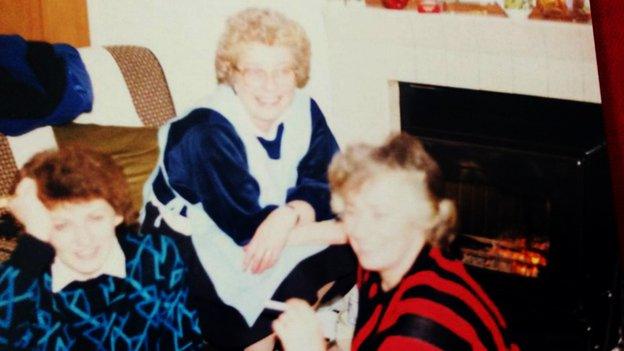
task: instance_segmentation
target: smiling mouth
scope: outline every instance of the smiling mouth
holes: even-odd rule
[[[278,97],[274,98],[256,98],[256,100],[260,105],[265,106],[276,106],[281,101],[281,97]]]
[[[99,251],[99,250],[96,246],[95,248],[85,249],[78,251],[74,252],[75,256],[80,259],[83,260],[87,260],[94,259]]]

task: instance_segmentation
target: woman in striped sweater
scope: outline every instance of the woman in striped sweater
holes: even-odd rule
[[[474,279],[470,276],[461,262],[447,258],[445,250],[452,239],[453,230],[456,224],[456,208],[452,201],[443,197],[443,180],[439,167],[415,138],[404,134],[395,136],[380,147],[361,145],[352,146],[333,160],[329,170],[329,178],[332,189],[332,206],[340,216],[343,230],[358,257],[360,267],[357,281],[360,295],[357,322],[351,350],[514,350],[518,348],[506,339],[506,322],[494,304]],[[304,302],[292,300],[286,310],[274,324],[274,330],[281,340],[286,350],[325,350],[325,345],[311,310]]]

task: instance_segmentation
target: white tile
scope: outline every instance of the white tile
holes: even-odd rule
[[[359,82],[358,87],[337,87],[336,92],[340,91],[340,95],[336,98],[337,102],[336,107],[337,116],[339,116],[332,125],[333,130],[339,139],[342,145],[352,142],[361,141],[372,142],[381,139],[386,136],[390,129],[390,112],[388,98],[388,82],[376,79],[364,79]]]
[[[581,65],[583,81],[584,99],[586,101],[599,103],[601,100],[599,77],[596,64],[594,63],[585,63]]]
[[[350,16],[349,21],[342,22],[340,27],[332,26],[333,30],[340,32],[348,33],[348,36],[341,35],[343,38],[370,43],[397,43],[401,44],[410,43],[414,41],[409,15],[410,14],[387,11],[378,12],[374,11],[364,11],[355,16]],[[347,25],[350,28],[342,28]]]
[[[588,63],[596,63],[596,56],[595,43],[594,39],[593,32],[591,25],[584,25],[579,27],[578,32],[578,36],[580,55],[580,59]]]
[[[514,75],[513,66],[513,58],[508,55],[492,54],[482,53],[480,54],[479,71],[479,86],[481,90],[485,90],[501,92],[513,92],[513,79]]]
[[[595,64],[595,53],[591,26],[543,21],[499,19],[453,15],[421,15],[412,11],[390,11],[375,9],[367,8],[335,11],[326,18],[332,94],[335,118],[332,125],[340,142],[359,140],[372,141],[385,135],[393,126],[392,111],[389,104],[392,97],[388,88],[389,81],[407,81],[419,83],[561,98],[597,102],[601,100]]]
[[[401,129],[400,100],[400,96],[399,85],[397,81],[392,81],[388,81],[388,100],[389,122],[389,126],[391,130],[396,131],[400,131]]]
[[[548,93],[548,97],[576,100],[584,100],[584,96],[583,73],[576,63],[564,60],[551,59],[547,61]]]
[[[515,56],[512,58],[513,68],[513,93],[542,96],[547,96],[548,92],[547,67],[547,60],[539,57],[523,56]]]
[[[407,46],[414,44],[415,40],[413,33],[412,18],[411,14],[399,11],[390,11],[383,20],[376,23],[379,28],[376,30],[381,40],[388,44],[403,45]]]
[[[473,89],[479,89],[479,62],[480,64],[479,54],[475,52],[459,51],[453,51],[447,50],[447,83],[449,86]]]
[[[511,51],[513,55],[522,56],[545,56],[545,44],[543,32],[540,30],[540,26],[531,26],[514,22],[510,22],[512,29],[512,38],[511,36],[512,46]]]
[[[369,76],[384,79],[395,79],[408,81],[415,78],[417,67],[415,62],[418,50],[410,47],[384,44],[378,44],[375,51],[366,53],[365,66],[361,67],[360,74],[365,74]]]
[[[344,42],[366,40],[360,30],[361,24],[360,16],[340,16],[335,13],[331,13],[331,15],[327,15],[324,19],[329,44]]]
[[[578,27],[576,26],[553,26],[547,31],[543,31],[542,34],[544,38],[545,56],[552,59],[571,60],[576,60],[580,55],[580,41]]]
[[[420,83],[439,85],[447,85],[447,75],[446,52],[445,50],[437,49],[419,49],[416,55],[417,76],[415,82]]]
[[[509,19],[503,18],[505,19],[493,19],[489,21],[476,22],[476,24],[478,39],[477,43],[479,52],[483,53],[505,55],[511,55],[514,41],[515,40],[514,33],[515,33],[514,26],[510,24]]]
[[[367,36],[370,32],[370,29],[361,13],[356,16],[343,16],[333,15],[325,18],[325,22],[327,26],[329,35],[337,40],[343,41],[354,40],[367,40]]]
[[[420,16],[414,16],[412,20],[413,45],[420,48],[437,49],[443,49],[447,48],[447,29],[445,17],[435,15],[429,16],[424,15]]]
[[[447,49],[455,51],[478,51],[478,46],[477,39],[480,38],[477,26],[476,25],[476,20],[471,16],[453,16],[449,18],[446,32],[447,38]]]
[[[388,111],[383,112],[380,108],[386,98],[387,83],[379,79],[374,79],[367,75],[356,75],[350,74],[344,76],[344,79],[337,80],[332,88],[334,103],[334,113],[336,117],[331,124],[332,130],[343,147],[347,143],[357,141],[367,141],[374,137],[375,133],[381,130],[388,130],[389,119],[381,113],[389,114]]]
[[[383,64],[387,73],[385,78],[401,81],[413,82],[417,77],[418,68],[417,59],[419,50],[411,46],[404,46],[394,45],[394,46],[383,48],[382,52],[386,55],[384,55]]]
[[[363,45],[357,45],[353,43],[349,43],[338,47],[334,47],[330,49],[329,60],[331,66],[346,71],[366,69],[366,67],[371,65],[369,53],[370,49]]]

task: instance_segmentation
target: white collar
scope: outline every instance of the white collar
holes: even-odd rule
[[[285,126],[281,142],[281,154],[279,160],[270,159],[258,138],[258,132],[251,121],[243,105],[230,86],[221,84],[207,102],[207,107],[219,113],[231,123],[243,143],[247,157],[249,172],[256,180],[261,188],[259,203],[262,207],[271,204],[282,204],[287,196],[287,190],[296,184],[298,164],[305,155],[310,145],[312,121],[311,115],[310,100],[300,89],[296,89],[292,103],[274,127],[277,131],[280,122]]]
[[[282,123],[284,117],[282,117],[274,123],[272,127],[266,132],[261,131],[261,130],[254,126],[255,133],[256,137],[259,137],[265,139],[263,140],[271,141],[275,140],[279,127]]]
[[[60,291],[68,285],[75,281],[85,281],[85,279],[79,275],[72,269],[68,267],[58,259],[55,259],[51,267],[52,287],[52,292],[56,293]],[[124,279],[126,276],[126,258],[117,239],[116,239],[109,257],[100,271],[98,275],[93,277],[94,278],[104,274]]]
[[[283,123],[291,115],[295,113],[293,111],[295,99],[301,94],[300,89],[296,89],[293,101],[283,114],[277,119],[269,130],[265,132],[256,127],[240,99],[236,94],[234,88],[226,84],[219,84],[209,100],[208,106],[212,109],[218,112],[233,123],[238,132],[245,130],[256,137],[260,137],[266,140],[274,140],[276,136],[279,125]]]

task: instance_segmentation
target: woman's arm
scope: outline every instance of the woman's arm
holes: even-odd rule
[[[281,253],[298,221],[298,214],[292,207],[286,206],[281,206],[270,213],[268,217],[264,220],[258,228],[249,244],[244,247],[245,255],[243,266],[244,270],[249,270],[253,273],[261,273],[275,264],[280,257]]]
[[[43,204],[38,197],[38,189],[37,184],[34,179],[26,177],[21,180],[16,186],[15,193],[11,198],[8,205],[8,209],[17,220],[23,225],[26,232],[45,243],[49,242],[50,234],[52,230],[52,225],[50,212]]]
[[[295,246],[300,245],[306,245],[323,244],[330,245],[347,244],[347,238],[342,224],[336,220],[325,220],[325,221],[303,224],[296,227],[292,230],[288,240],[287,245],[291,245]]]
[[[311,100],[312,132],[309,149],[300,162],[297,169],[298,175],[296,185],[288,190],[287,202],[298,200],[308,203],[315,210],[315,219],[320,221],[332,218],[333,216],[330,206],[330,193],[327,178],[327,169],[335,153],[339,151],[338,145],[320,109],[314,100]]]
[[[165,165],[169,178],[169,184],[181,195],[191,203],[201,203],[206,212],[216,224],[240,246],[247,245],[260,225],[278,205],[271,204],[262,207],[259,202],[260,192],[259,184],[249,172],[247,156],[243,143],[231,124],[222,116],[212,110],[200,109],[194,111],[188,116],[172,125],[169,133],[165,155]]]
[[[244,264],[245,268],[249,268],[252,272],[259,273],[274,265],[285,245],[295,246],[300,245],[332,245],[347,244],[347,239],[343,225],[339,222],[335,220],[327,220],[319,222],[309,221],[301,223],[301,220],[297,221],[295,216],[299,216],[293,208],[292,213],[287,213],[288,206],[284,208],[282,207],[274,211],[260,227],[251,242],[245,248],[247,253]],[[282,213],[283,209],[286,213]]]

